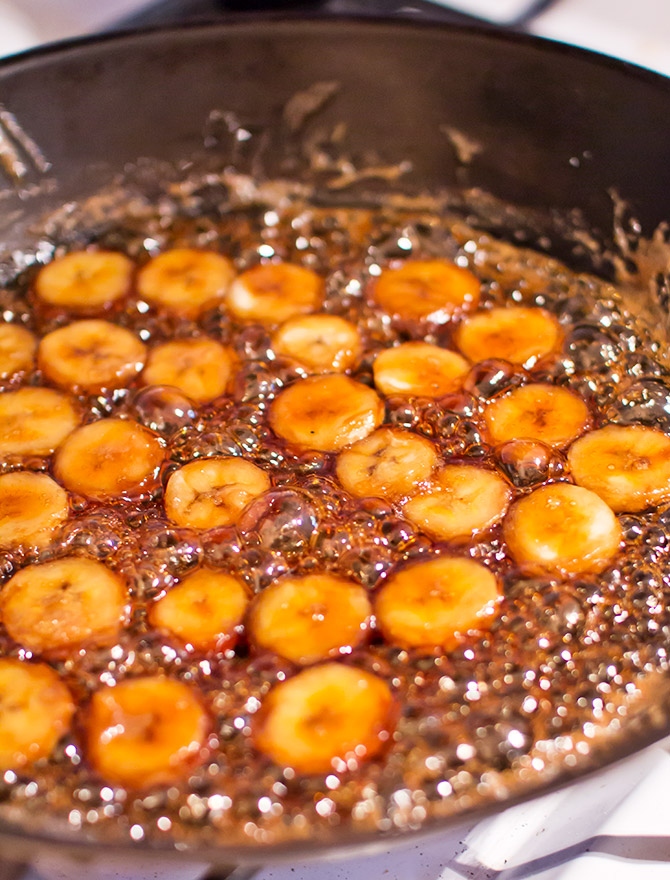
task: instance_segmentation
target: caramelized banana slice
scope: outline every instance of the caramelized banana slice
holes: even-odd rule
[[[385,350],[375,358],[373,368],[375,383],[378,389],[387,396],[415,396],[433,398],[438,398],[457,389],[461,380],[469,370],[469,365],[460,355],[434,345],[418,342],[409,342]]]
[[[0,455],[15,455],[24,457],[50,455],[77,426],[79,419],[68,397],[61,393],[48,389],[27,387],[17,390],[0,394]]]
[[[79,388],[89,391],[97,391],[103,388],[117,388],[128,384],[142,369],[146,356],[146,348],[136,336],[126,329],[103,320],[87,320],[76,322],[47,334],[40,342],[38,352],[38,364],[48,378],[56,384],[65,388]]]
[[[531,384],[516,389],[507,395],[492,401],[485,410],[485,419],[492,444],[498,445],[514,439],[533,439],[557,448],[563,448],[591,426],[591,417],[585,402],[576,393],[564,388],[543,384]]]
[[[395,716],[393,697],[385,682],[365,671],[331,662],[304,670],[271,690],[256,718],[255,741],[257,748],[278,764],[290,766],[300,774],[327,773],[341,760],[354,759],[357,763],[372,758],[382,750],[389,739]]]
[[[126,616],[127,591],[120,577],[97,561],[78,557],[66,557],[55,561],[26,566],[14,575],[0,592],[0,615],[9,634],[17,643],[36,653],[72,651],[83,646],[110,644],[116,637]]]
[[[32,333],[19,325],[5,323],[0,325],[0,379],[7,379],[19,373],[31,370],[34,366],[37,341]]]
[[[270,488],[270,480],[266,472],[250,462],[238,457],[222,457],[193,461],[173,473],[168,480],[165,493],[165,507],[167,515],[177,525],[200,529],[209,529],[233,524],[238,520],[243,509],[250,501]]]
[[[224,572],[206,569],[201,569],[187,577],[154,604],[148,615],[153,626],[162,631],[173,634],[181,641],[203,651],[220,650],[231,647],[237,639],[238,631],[249,601],[247,589],[242,582]]]
[[[328,452],[338,451],[347,445],[365,437],[382,423],[384,416],[384,405],[376,393],[367,386],[341,375],[331,374],[321,377],[312,377],[296,382],[278,395],[271,405],[270,414],[270,424],[275,433],[290,443],[300,447]]]
[[[164,455],[164,443],[157,435],[133,421],[111,418],[91,423],[79,428],[70,435],[57,452],[54,462],[54,472],[57,479],[71,491],[95,500],[103,500],[132,495],[148,490],[154,486]]]
[[[288,263],[259,265],[244,272],[233,281],[227,293],[226,302],[230,311],[239,319],[267,324],[279,324],[295,316],[308,314],[315,311],[321,306],[323,298],[323,280],[314,272],[301,266]]]
[[[177,388],[193,401],[197,403],[209,402],[225,393],[232,372],[233,356],[231,352],[215,341],[204,337],[200,338],[177,340],[158,345],[151,351],[145,368],[142,375],[142,382],[146,385],[165,385]]]
[[[670,437],[659,430],[644,426],[622,426],[610,425],[587,434],[576,441],[568,451],[568,463],[577,484],[594,492],[616,512],[636,512],[670,500]]]
[[[48,757],[61,737],[68,731],[75,708],[72,696],[53,669],[42,663],[28,663],[3,657],[0,661],[0,770],[19,769],[41,758]]]
[[[390,428],[382,428],[340,452],[337,461],[336,473],[341,485],[349,492],[358,497],[371,496],[392,499],[412,494],[429,479],[437,460],[437,453],[433,444],[425,438],[407,431]]]
[[[425,261],[409,261],[397,269],[384,269],[374,286],[373,295],[377,303],[388,313],[407,319],[430,319],[434,321],[443,321],[460,311],[468,311],[477,307],[480,295],[480,282],[471,272],[446,260],[429,260]]]
[[[25,546],[41,548],[49,544],[58,528],[68,515],[69,509],[67,494],[55,481],[45,474],[22,471],[15,471],[0,476],[0,548],[11,548]]]
[[[459,326],[455,335],[456,345],[470,361],[477,362],[493,358],[498,358],[514,364],[530,367],[540,358],[554,350],[561,339],[560,326],[554,317],[541,308],[499,307],[466,318]]]
[[[403,506],[403,513],[412,522],[429,535],[444,540],[471,536],[491,527],[501,520],[506,511],[512,496],[511,488],[497,472],[473,465],[448,464],[441,469],[429,487],[407,501]]]
[[[490,622],[500,595],[496,577],[488,568],[470,559],[444,556],[407,567],[390,577],[378,594],[375,603],[375,613],[378,624],[389,642],[404,648],[452,648],[460,636],[475,628],[480,629]]]
[[[269,650],[297,664],[310,664],[337,654],[346,648],[348,652],[361,641],[368,627],[371,610],[365,589],[354,582],[328,574],[315,574],[299,577],[287,576],[269,586],[258,595],[254,603],[249,623],[251,638],[259,648]]]
[[[360,335],[356,327],[348,321],[337,316],[321,314],[293,318],[282,325],[275,333],[272,340],[273,349],[278,354],[293,360],[310,373],[344,372],[355,364],[359,358],[362,350]]]
[[[119,253],[106,251],[75,251],[51,262],[40,271],[35,282],[35,291],[40,300],[51,305],[63,307],[73,311],[87,313],[105,309],[129,291],[133,270],[133,263],[126,257]]]
[[[234,276],[234,270],[230,260],[216,253],[194,249],[181,248],[168,251],[152,259],[139,273],[137,285],[139,294],[149,302],[185,317],[194,318],[209,305],[222,299]]]
[[[210,725],[207,714],[194,689],[180,682],[156,675],[126,680],[98,691],[93,695],[86,723],[86,735],[88,756],[94,768],[105,781],[135,789],[146,789],[179,782],[204,758],[207,733]]]
[[[503,532],[511,555],[518,563],[532,571],[571,574],[602,571],[609,563],[619,548],[622,537],[621,528],[612,510],[594,493],[581,487],[565,483],[556,483],[542,486],[512,506],[503,524]]]

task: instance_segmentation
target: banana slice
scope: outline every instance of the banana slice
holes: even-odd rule
[[[142,384],[170,386],[177,388],[193,401],[197,403],[209,402],[225,393],[232,373],[233,365],[233,356],[230,351],[214,340],[204,337],[200,338],[177,340],[158,345],[150,352],[146,366],[142,374]]]
[[[170,520],[178,525],[199,529],[210,529],[235,523],[246,505],[254,498],[270,489],[270,479],[266,472],[250,462],[238,457],[232,456],[193,461],[173,473],[168,480],[165,492],[165,511]]]
[[[71,694],[53,669],[42,663],[28,663],[3,657],[0,661],[0,771],[18,769],[50,755],[60,738],[68,731],[75,707]]]
[[[520,387],[503,397],[495,399],[488,404],[484,414],[491,442],[495,445],[518,439],[536,440],[557,448],[563,448],[591,426],[591,418],[587,405],[576,393],[564,388],[538,383]]]
[[[501,520],[506,512],[513,493],[506,481],[495,471],[473,465],[447,464],[437,473],[429,487],[408,500],[402,507],[403,513],[408,519],[425,532],[433,537],[443,540],[472,536],[491,527]]]
[[[30,371],[33,367],[35,362],[35,354],[37,347],[37,340],[31,332],[24,328],[15,324],[0,324],[0,379],[4,380],[10,378],[18,373]]]
[[[224,572],[206,569],[201,569],[187,577],[154,604],[149,613],[149,618],[153,626],[160,630],[174,635],[182,642],[202,651],[221,650],[231,647],[236,642],[239,629],[249,601],[247,589],[242,582]]]
[[[127,591],[120,577],[97,561],[79,557],[67,557],[54,561],[26,566],[15,574],[7,583],[0,594],[0,616],[9,634],[19,644],[35,653],[72,651],[83,646],[110,644],[116,637],[126,617]]]
[[[234,276],[233,265],[229,259],[213,252],[183,248],[168,251],[152,259],[139,273],[137,282],[138,294],[151,303],[183,317],[194,318],[208,306],[222,299]]]
[[[344,372],[355,364],[361,355],[362,345],[358,329],[350,322],[337,316],[321,314],[293,318],[282,325],[273,335],[272,346],[276,353],[295,361],[310,373]]]
[[[0,476],[0,548],[11,548],[25,546],[41,548],[49,544],[59,526],[68,517],[69,509],[67,494],[55,481],[45,474],[22,471],[15,471]]]
[[[330,374],[322,377],[312,377],[296,382],[278,395],[271,405],[270,414],[270,424],[275,433],[295,446],[327,452],[338,451],[347,445],[364,438],[382,423],[384,416],[384,404],[375,391],[367,386],[339,374]]]
[[[246,271],[236,278],[231,285],[226,296],[226,302],[230,311],[239,319],[267,324],[279,324],[298,315],[304,315],[315,311],[321,306],[323,298],[323,280],[314,272],[301,266],[288,263],[260,265]]]
[[[38,350],[38,364],[48,378],[56,384],[65,388],[79,388],[89,391],[98,391],[103,388],[118,388],[127,385],[142,369],[146,356],[146,347],[132,332],[109,322],[100,320],[85,320],[76,322],[47,334],[40,342]]]
[[[141,492],[150,490],[155,485],[159,470],[164,458],[164,443],[160,437],[133,421],[111,418],[98,421],[79,428],[71,434],[58,450],[54,460],[54,472],[57,479],[69,490],[90,499],[99,500],[133,496]]]
[[[473,310],[478,305],[480,294],[480,282],[471,272],[446,260],[436,260],[420,261],[407,261],[399,268],[384,270],[374,285],[373,292],[374,299],[387,313],[408,319],[429,319],[435,321],[445,321],[457,312]]]
[[[407,431],[390,428],[382,428],[340,452],[337,459],[336,472],[341,485],[349,492],[358,497],[377,497],[392,499],[413,494],[428,481],[437,461],[437,453],[433,444],[425,438]]]
[[[300,577],[287,576],[272,584],[258,595],[253,606],[249,623],[251,638],[259,648],[269,650],[299,665],[310,664],[338,654],[345,649],[347,653],[362,640],[368,628],[371,609],[365,589],[354,582],[329,574],[314,574]]]
[[[380,391],[387,396],[412,396],[437,398],[454,391],[460,386],[460,381],[469,371],[469,364],[458,354],[431,344],[418,342],[409,342],[385,350],[376,357],[373,367],[375,384]]]
[[[394,698],[385,682],[365,671],[331,662],[303,670],[295,676],[273,688],[256,717],[255,742],[257,748],[278,764],[291,767],[300,774],[316,774],[331,771],[340,760],[354,759],[357,763],[372,758],[382,750],[389,741],[395,714]]]
[[[503,533],[511,555],[518,563],[532,571],[566,574],[577,574],[602,571],[618,551],[622,537],[621,528],[612,510],[594,493],[584,488],[565,483],[556,483],[542,486],[512,506],[503,524]]]
[[[610,425],[587,434],[576,441],[568,451],[568,461],[574,479],[577,484],[594,492],[617,513],[640,511],[670,499],[670,437],[659,430],[644,426],[620,426]]]
[[[183,683],[156,675],[129,679],[96,692],[93,696],[86,721],[86,736],[88,757],[94,768],[105,781],[136,789],[146,789],[179,782],[206,756],[206,738],[211,724],[195,690]]]
[[[129,291],[134,267],[132,262],[122,254],[108,251],[75,251],[51,262],[40,271],[35,282],[35,291],[40,300],[51,305],[63,307],[81,313],[89,313],[105,309]]]
[[[476,363],[487,359],[498,358],[514,364],[530,367],[540,358],[554,350],[562,338],[560,326],[552,315],[540,308],[500,307],[468,317],[457,328],[455,338],[456,345],[469,360]]]
[[[444,556],[406,567],[389,578],[378,594],[375,603],[375,614],[377,622],[389,643],[405,648],[452,648],[459,638],[472,629],[482,629],[491,621],[500,592],[496,577],[488,568],[470,559]]]
[[[0,456],[15,455],[24,457],[49,455],[55,451],[65,439],[76,427],[80,420],[72,404],[67,396],[59,392],[43,388],[26,387],[18,390],[0,394]]]

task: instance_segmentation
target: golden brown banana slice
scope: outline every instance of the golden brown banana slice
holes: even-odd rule
[[[298,363],[305,370],[310,373],[320,373],[343,372],[353,366],[359,358],[362,350],[360,335],[357,328],[350,322],[338,316],[320,314],[297,317],[284,323],[273,335],[272,345],[275,352]]]
[[[554,317],[541,308],[499,307],[466,318],[458,327],[455,336],[455,342],[460,351],[473,363],[493,358],[499,358],[511,363],[530,367],[539,359],[556,348],[562,336],[560,326]]]
[[[214,340],[204,337],[171,341],[157,346],[150,352],[146,366],[142,374],[142,382],[146,385],[165,385],[177,388],[193,401],[197,403],[209,402],[225,393],[232,373],[234,359],[231,351]]]
[[[571,574],[602,571],[609,563],[619,548],[622,536],[621,528],[612,510],[594,493],[584,488],[566,483],[556,483],[543,486],[517,502],[511,508],[503,524],[503,533],[511,555],[517,563],[531,571]]]
[[[139,294],[148,302],[181,316],[194,318],[208,306],[222,299],[234,276],[234,269],[230,260],[214,252],[184,248],[178,248],[166,252],[152,259],[139,273],[137,284]]]
[[[199,529],[209,529],[233,524],[238,520],[244,507],[257,496],[270,489],[270,479],[267,473],[252,463],[241,458],[233,456],[192,461],[173,473],[168,480],[165,493],[165,511],[170,520],[178,525]]]
[[[304,670],[271,690],[256,718],[255,743],[258,749],[280,765],[289,766],[299,773],[307,774],[327,773],[342,760],[353,757],[358,763],[376,756],[389,741],[395,719],[395,706],[390,690],[384,681],[365,671],[331,662]]]
[[[387,313],[408,319],[429,319],[435,321],[444,321],[456,313],[475,309],[480,299],[480,282],[470,271],[445,260],[409,261],[398,268],[384,270],[374,285],[373,294],[375,300]]]
[[[5,586],[0,594],[0,617],[11,637],[19,644],[36,653],[61,653],[85,646],[109,644],[115,639],[126,617],[127,589],[119,576],[99,562],[81,557],[66,557],[57,560],[28,566],[18,571]]]
[[[366,590],[355,582],[329,574],[313,574],[300,577],[287,576],[272,584],[257,596],[252,609],[249,624],[251,638],[259,648],[269,650],[297,664],[310,664],[338,654],[345,648],[348,652],[362,640],[368,628],[371,609]]]
[[[616,512],[636,512],[670,500],[670,437],[659,430],[645,426],[622,426],[611,425],[589,433],[574,442],[568,453],[568,461],[574,479],[577,484],[596,493]]]
[[[452,648],[459,637],[471,630],[485,628],[492,618],[500,593],[496,576],[482,564],[466,558],[443,556],[407,567],[390,577],[378,594],[375,603],[375,617],[389,643],[405,648]]]
[[[133,421],[111,418],[91,423],[79,428],[71,434],[58,450],[54,460],[54,472],[57,479],[71,491],[90,499],[99,500],[133,496],[153,488],[164,457],[164,442],[156,434]]]
[[[67,518],[69,509],[67,493],[53,480],[45,474],[22,471],[17,471],[0,475],[0,548],[11,548],[25,546],[41,548],[49,544],[58,528]]]
[[[374,390],[345,376],[337,374],[331,374],[321,377],[312,377],[296,382],[278,395],[271,405],[270,414],[270,424],[275,433],[295,446],[328,452],[338,451],[344,447],[365,437],[373,431],[382,423],[384,416],[384,404]]]
[[[122,254],[109,251],[75,251],[52,261],[39,272],[35,284],[35,292],[43,302],[81,313],[88,313],[103,310],[128,292],[131,282],[134,267],[132,262]]]
[[[181,781],[206,755],[206,739],[210,724],[207,714],[194,688],[162,676],[155,675],[130,679],[98,691],[93,696],[86,721],[86,736],[88,757],[93,767],[105,781],[136,789],[147,789]]]
[[[337,461],[336,472],[341,485],[349,492],[358,497],[377,497],[392,499],[413,494],[428,481],[437,461],[437,453],[433,444],[425,438],[404,430],[384,427],[340,452]]]
[[[76,427],[80,420],[72,404],[67,396],[51,389],[28,387],[0,394],[0,455],[14,455],[24,457],[50,455]]]
[[[444,540],[475,535],[493,526],[503,518],[513,495],[507,482],[495,471],[473,465],[446,464],[435,476],[430,486],[408,500],[403,506],[403,514],[414,524],[433,537]]]
[[[230,311],[239,319],[267,324],[280,324],[295,316],[308,314],[315,311],[321,306],[323,298],[323,282],[319,275],[307,268],[289,263],[259,265],[244,272],[233,281],[226,296],[226,302]]]
[[[537,383],[517,388],[510,393],[489,403],[485,412],[485,419],[491,442],[495,445],[518,439],[533,439],[557,448],[563,448],[591,426],[591,417],[587,406],[581,397],[572,391],[561,387]]]
[[[28,663],[3,657],[0,661],[0,771],[11,769],[16,770],[50,755],[60,738],[68,731],[75,707],[71,694],[53,669],[42,663]]]
[[[0,379],[7,379],[19,373],[30,371],[34,367],[37,341],[33,334],[25,328],[15,324],[4,323],[0,325]]]
[[[381,352],[374,361],[373,370],[376,387],[387,396],[412,396],[437,398],[456,390],[469,369],[469,364],[458,354],[431,344],[419,342],[408,342]]]
[[[243,583],[225,572],[208,569],[201,569],[187,577],[154,604],[149,613],[149,618],[153,626],[160,630],[174,635],[182,642],[202,651],[219,650],[232,647],[236,641],[249,600],[248,592]]]

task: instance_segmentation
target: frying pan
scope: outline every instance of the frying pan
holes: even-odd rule
[[[211,134],[212,113],[232,113],[249,128],[265,132],[264,175],[281,174],[295,155],[295,133],[286,133],[286,102],[318,83],[336,83],[318,114],[320,125],[347,120],[347,150],[391,166],[412,161],[402,186],[418,191],[481,189],[505,203],[523,207],[525,214],[514,215],[513,238],[539,245],[579,267],[590,255],[566,230],[566,215],[606,246],[613,244],[614,191],[648,233],[670,216],[670,82],[647,71],[607,58],[527,37],[464,28],[396,22],[304,19],[271,16],[71,42],[5,61],[0,67],[0,93],[4,179],[0,194],[0,239],[6,264],[15,249],[30,239],[31,227],[48,212],[100,190],[140,157],[150,157],[156,167],[176,167],[190,156],[222,168],[230,159],[227,141]],[[35,852],[59,850],[82,858],[106,852],[157,865],[185,858],[209,864],[247,864],[387,847],[399,836],[333,834],[327,839],[254,849],[236,846],[192,852],[151,851],[143,844],[110,847],[79,834],[41,832],[0,824],[0,851],[5,858],[30,859]],[[659,681],[638,714],[631,717],[608,746],[546,784],[521,793],[526,798],[623,757],[670,732],[668,687]],[[487,804],[423,830],[431,833],[501,806]],[[494,225],[505,232],[504,210]],[[462,143],[477,145],[464,156]]]

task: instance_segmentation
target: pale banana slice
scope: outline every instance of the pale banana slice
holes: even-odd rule
[[[591,426],[591,418],[588,407],[581,397],[572,391],[561,387],[538,383],[519,387],[508,394],[489,403],[485,412],[485,420],[491,442],[496,445],[517,439],[533,439],[557,448],[565,447]]]
[[[512,496],[511,488],[501,475],[495,471],[474,465],[446,464],[434,477],[430,486],[405,502],[402,508],[404,515],[417,526],[431,536],[443,540],[472,536],[490,528],[501,520],[506,512]]]
[[[457,353],[427,343],[417,342],[409,342],[385,350],[376,357],[373,367],[375,385],[385,396],[410,396],[438,398],[456,390],[469,369],[469,364]]]
[[[371,609],[366,590],[358,584],[341,577],[323,573],[299,577],[287,576],[272,584],[257,596],[251,611],[249,625],[251,638],[258,648],[269,650],[299,665],[311,664],[351,649],[360,643],[368,629]]]
[[[0,394],[0,456],[12,455],[24,457],[49,455],[54,452],[71,432],[75,429],[80,420],[72,404],[67,396],[54,390],[43,388],[27,387]]]
[[[75,707],[71,694],[53,669],[42,663],[29,663],[3,657],[0,661],[0,771],[20,769],[50,755],[60,738],[68,731]]]
[[[244,507],[257,496],[270,489],[271,483],[267,473],[250,462],[238,457],[231,456],[193,461],[173,473],[168,480],[165,492],[165,510],[170,520],[178,525],[199,529],[209,529],[233,524],[238,520]]]
[[[344,372],[355,364],[361,355],[362,347],[360,335],[357,328],[350,322],[338,316],[321,314],[297,317],[287,321],[272,336],[272,347],[277,354],[295,361],[308,373],[317,373]]]
[[[225,393],[232,374],[234,359],[231,351],[214,340],[204,337],[190,339],[176,340],[156,346],[150,353],[142,375],[142,383],[146,385],[165,385],[177,388],[193,401],[197,403],[209,402]]]
[[[486,628],[492,619],[500,596],[500,589],[495,575],[483,565],[467,558],[442,556],[404,568],[389,578],[378,594],[375,603],[375,617],[389,643],[405,648],[452,648],[460,637],[470,630]]]
[[[339,374],[330,374],[322,377],[312,377],[296,382],[278,395],[271,405],[270,414],[270,424],[275,433],[295,446],[328,452],[338,451],[347,445],[366,437],[382,423],[384,416],[384,404],[375,391],[367,386]]]
[[[618,551],[622,537],[621,528],[612,510],[594,493],[584,488],[565,483],[556,483],[543,486],[517,502],[512,506],[503,524],[503,533],[511,555],[516,562],[530,571],[566,574],[597,573],[606,567]]]
[[[584,435],[571,446],[568,453],[568,462],[574,479],[577,484],[596,493],[617,513],[640,511],[670,500],[670,437],[659,430],[645,426],[622,426],[611,425]]]
[[[531,367],[538,359],[556,349],[562,337],[560,326],[551,314],[540,308],[508,307],[498,307],[465,318],[456,330],[455,341],[458,348],[472,363],[496,357],[510,363]]]
[[[291,263],[261,264],[244,272],[233,281],[226,296],[226,302],[230,311],[241,320],[258,322],[264,324],[280,324],[295,316],[308,314],[315,311],[321,306],[323,299],[323,281],[314,271]]]
[[[122,254],[109,251],[75,251],[57,259],[48,264],[39,272],[35,284],[35,291],[39,299],[51,305],[63,307],[80,313],[89,313],[105,309],[129,291],[134,267],[132,262]]]
[[[210,721],[195,689],[181,682],[157,675],[129,679],[94,693],[86,721],[87,755],[93,767],[105,781],[135,789],[145,789],[172,784],[181,781],[207,755],[206,742]]]
[[[480,299],[480,282],[473,273],[446,260],[409,261],[398,268],[384,270],[374,285],[373,292],[374,299],[387,313],[408,319],[429,319],[435,321],[444,321],[456,313],[475,309]]]
[[[428,439],[404,430],[383,427],[340,452],[337,459],[336,472],[341,485],[349,492],[358,497],[379,497],[387,499],[394,499],[414,494],[428,481],[437,462],[437,453],[434,445]]]
[[[158,472],[164,458],[164,441],[157,435],[133,421],[111,418],[98,421],[79,428],[71,434],[58,450],[54,460],[54,472],[57,479],[69,490],[94,500],[104,500],[121,497],[131,497],[153,488],[156,483]]]
[[[127,591],[122,578],[99,562],[81,557],[66,557],[57,560],[28,566],[20,570],[9,580],[0,594],[0,617],[9,634],[18,644],[36,653],[64,654],[86,646],[112,644],[126,618]]]
[[[176,636],[180,641],[202,651],[221,650],[232,647],[237,640],[249,599],[248,590],[242,582],[225,572],[208,569],[201,569],[187,577],[154,604],[150,609],[149,618],[153,626],[159,630]]]
[[[68,518],[69,508],[67,494],[55,481],[45,474],[22,471],[15,471],[0,476],[0,548],[11,548],[24,546],[42,548],[50,543],[59,526]]]
[[[34,366],[37,347],[37,340],[31,332],[17,324],[1,323],[0,328],[0,379],[7,379],[19,373],[30,371]]]
[[[41,340],[38,350],[38,365],[51,381],[64,388],[78,388],[88,391],[98,391],[103,388],[118,388],[127,385],[142,369],[146,356],[146,347],[132,332],[106,321],[92,319],[73,323],[48,334]]]
[[[137,283],[138,293],[148,302],[181,316],[194,318],[207,307],[221,300],[224,296],[234,276],[234,267],[229,259],[214,252],[182,248],[167,251],[149,261],[139,273]]]
[[[254,740],[258,749],[280,765],[289,766],[300,774],[316,774],[330,772],[339,762],[354,759],[357,764],[374,757],[386,746],[390,738],[396,715],[393,697],[386,683],[376,676],[356,668],[331,662],[303,670],[271,690],[255,720]]]

